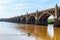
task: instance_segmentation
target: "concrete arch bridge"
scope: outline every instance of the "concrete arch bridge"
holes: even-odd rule
[[[25,23],[34,24],[47,25],[48,24],[47,21],[48,17],[52,15],[54,16],[54,26],[60,26],[60,7],[56,4],[55,8],[52,8],[40,11],[36,10],[38,11],[28,14],[28,13],[25,15],[20,16],[16,18],[17,21],[21,23]]]

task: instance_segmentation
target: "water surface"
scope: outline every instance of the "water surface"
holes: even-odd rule
[[[0,22],[0,40],[60,40],[59,36],[60,38],[60,28],[52,27],[54,26],[49,24],[48,26],[36,25],[30,24],[26,24],[14,23],[4,22]]]

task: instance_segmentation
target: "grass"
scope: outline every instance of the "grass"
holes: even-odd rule
[[[48,24],[53,24],[54,22],[54,20],[53,19],[49,19],[48,22]]]

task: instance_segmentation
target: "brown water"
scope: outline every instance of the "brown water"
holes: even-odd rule
[[[4,22],[0,22],[0,40],[60,40],[60,28],[57,28],[53,27],[53,24],[50,25],[50,24],[47,26],[36,25],[28,24],[24,24],[14,23]]]

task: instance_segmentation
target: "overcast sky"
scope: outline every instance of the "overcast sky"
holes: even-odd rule
[[[33,12],[35,12],[38,8],[39,11],[51,8],[55,7],[56,2],[60,7],[60,0],[0,0],[0,18],[7,18],[11,17],[18,16],[22,14],[22,15],[27,13],[28,11],[28,13]]]

